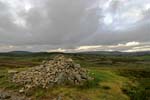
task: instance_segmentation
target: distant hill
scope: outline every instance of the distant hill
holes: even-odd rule
[[[34,52],[24,51],[12,51],[7,53],[12,54],[22,55],[31,54]]]
[[[78,52],[81,54],[89,54],[102,55],[119,55],[117,56],[122,55],[130,55],[133,56],[131,55],[135,56],[139,56],[142,55],[140,56],[145,55],[150,55],[150,51],[134,52],[126,52],[112,51],[88,51],[86,52]]]
[[[9,52],[0,52],[0,56],[14,56],[27,55],[33,54],[33,52],[23,51],[13,51]]]
[[[80,52],[78,53],[85,54],[101,54],[105,55],[116,54],[122,54],[124,52],[114,51],[88,51],[84,52]]]
[[[10,52],[0,52],[0,56],[36,56],[34,57],[39,56],[48,56],[52,54],[65,54],[61,52],[36,52],[22,51],[12,51]]]
[[[36,52],[22,51],[12,51],[10,52],[0,53],[0,56],[23,56],[27,55],[34,56],[46,55],[57,54],[88,54],[86,55],[90,54],[93,55],[97,55],[112,56],[137,56],[150,55],[150,51],[136,52],[126,52],[112,51],[92,51],[82,52],[70,53],[56,52]]]

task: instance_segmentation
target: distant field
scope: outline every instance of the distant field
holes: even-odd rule
[[[123,56],[115,55],[107,55],[85,54],[63,54],[65,55],[72,58],[73,59],[83,67],[87,68],[90,72],[90,75],[94,77],[96,79],[92,82],[86,83],[84,86],[80,87],[56,87],[55,89],[51,89],[45,90],[39,88],[35,90],[37,91],[35,92],[31,92],[31,96],[30,94],[29,97],[33,97],[36,100],[50,100],[47,98],[52,98],[59,95],[62,95],[63,99],[64,100],[77,100],[75,99],[82,100],[150,100],[150,55],[142,55],[138,56],[134,55],[121,55]],[[30,67],[34,67],[34,66],[38,65],[44,60],[50,59],[56,55],[58,53],[38,53],[34,54],[30,53],[32,54],[18,54],[20,55],[12,54],[0,54],[0,89],[4,88],[17,91],[20,87],[8,81],[8,75],[7,71],[11,69],[19,70],[24,70]]]

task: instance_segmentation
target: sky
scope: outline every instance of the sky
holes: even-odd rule
[[[150,51],[150,0],[0,0],[0,52],[16,51],[32,51],[39,52],[37,51],[60,52],[70,52],[93,51],[120,51],[127,52],[146,51]]]

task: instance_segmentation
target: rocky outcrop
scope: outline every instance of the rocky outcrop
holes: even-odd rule
[[[22,95],[12,91],[6,90],[0,90],[0,100],[31,100],[31,98],[28,98]]]
[[[80,67],[80,65],[73,62],[74,61],[70,58],[67,58],[62,55],[55,56],[53,60],[45,61],[40,65],[29,69],[25,71],[20,72],[13,75],[12,81],[16,83],[24,86],[20,92],[23,92],[25,90],[36,87],[40,87],[44,88],[53,87],[55,85],[64,85],[66,84],[79,85],[90,79],[91,79],[88,75],[88,71]]]

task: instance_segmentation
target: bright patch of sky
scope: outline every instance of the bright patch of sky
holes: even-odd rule
[[[9,11],[11,14],[13,18],[11,19],[13,19],[13,23],[21,27],[27,28],[26,27],[26,21],[23,17],[18,14],[20,14],[24,11],[27,13],[32,7],[32,3],[31,5],[30,0],[0,0],[1,1],[10,6],[8,7],[10,8]]]
[[[150,2],[147,0],[135,0],[137,1],[133,0],[107,0],[103,1],[103,0],[99,2],[99,8],[102,9],[102,14],[103,12],[104,19],[103,21],[107,28],[108,28],[108,24],[109,26],[112,30],[123,30],[131,27],[134,26],[135,22],[137,25],[139,21],[143,19],[144,16],[143,13],[144,12],[150,9]]]

